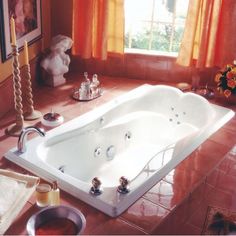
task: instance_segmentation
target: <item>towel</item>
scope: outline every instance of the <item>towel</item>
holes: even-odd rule
[[[14,204],[24,190],[26,185],[26,181],[23,181],[19,180],[9,177],[2,175],[0,175],[0,222],[1,222],[3,217]]]
[[[34,176],[26,175],[7,170],[0,169],[0,235],[4,234],[4,233],[8,228],[20,212],[28,200],[35,190],[36,186],[39,182],[39,178]]]

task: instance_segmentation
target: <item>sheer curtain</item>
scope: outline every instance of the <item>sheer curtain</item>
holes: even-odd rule
[[[198,68],[218,66],[223,66],[224,64],[231,63],[236,57],[236,45],[235,41],[236,35],[236,0],[189,0],[189,7],[186,21],[186,25],[182,41],[179,54],[177,59],[177,63],[184,66],[190,66],[194,65]]]
[[[72,36],[74,43],[72,50],[72,54],[79,55],[84,59],[93,58],[98,58],[103,60],[107,58],[108,52],[111,52],[120,54],[124,54],[124,7],[123,0],[73,0],[73,19]]]

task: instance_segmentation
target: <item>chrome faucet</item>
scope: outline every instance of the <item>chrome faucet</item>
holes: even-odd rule
[[[34,126],[29,126],[27,127],[22,130],[18,140],[17,147],[18,151],[21,153],[22,153],[26,152],[26,148],[27,136],[29,133],[34,132],[38,133],[42,137],[46,135],[46,133],[41,129]]]

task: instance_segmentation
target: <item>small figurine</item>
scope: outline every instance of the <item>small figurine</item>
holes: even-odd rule
[[[63,75],[69,71],[70,57],[65,52],[72,47],[73,42],[72,39],[66,36],[62,35],[58,35],[54,37],[53,37],[50,49],[51,51],[49,55],[45,58],[42,60],[41,65],[48,74],[50,78],[46,79],[46,83],[54,87],[58,86],[65,83],[66,81]]]

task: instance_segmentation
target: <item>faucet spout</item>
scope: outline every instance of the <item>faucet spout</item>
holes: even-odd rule
[[[26,151],[26,147],[27,137],[29,133],[35,132],[39,134],[40,136],[44,137],[46,134],[43,129],[38,128],[34,126],[29,126],[25,128],[24,128],[21,133],[18,140],[17,147],[18,151],[21,153],[27,152]]]

